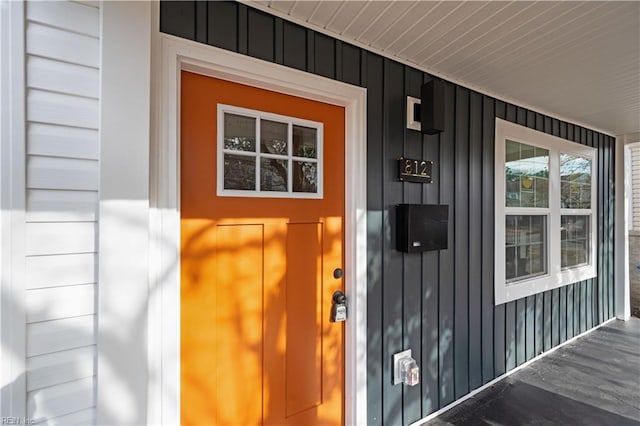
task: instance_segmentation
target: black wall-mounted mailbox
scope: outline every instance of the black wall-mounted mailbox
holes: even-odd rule
[[[447,249],[448,245],[448,225],[449,205],[441,205],[399,204],[396,211],[397,215],[397,250],[404,252],[417,252],[433,250]]]

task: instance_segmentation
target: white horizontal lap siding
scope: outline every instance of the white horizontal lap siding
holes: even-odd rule
[[[95,344],[95,335],[94,331],[95,321],[94,315],[86,315],[77,317],[32,323],[27,325],[27,353],[28,357],[53,353],[73,348],[77,348]]]
[[[95,398],[93,390],[95,386],[95,377],[87,378],[67,383],[30,392],[27,401],[27,410],[28,416],[36,422],[50,423],[49,419],[74,413],[81,410],[93,407],[95,404]]]
[[[78,254],[46,255],[47,256],[29,256],[26,260],[26,274],[25,281],[27,290],[70,285],[95,283],[95,266],[97,261],[95,253],[80,253]]]
[[[98,198],[96,190],[74,191],[61,191],[57,189],[30,189],[27,194],[27,221],[32,222],[46,222],[51,221],[68,222],[89,222],[96,221],[97,217],[97,208]]]
[[[97,191],[98,187],[99,171],[99,165],[97,160],[83,160],[64,158],[47,157],[34,155],[28,155],[27,168],[27,188],[32,189],[78,190]]]
[[[26,349],[27,415],[38,424],[95,424],[97,256],[97,223],[99,176],[100,3],[28,1],[26,5],[26,166],[26,301]]]
[[[29,142],[27,149],[28,154],[57,157],[89,159],[98,160],[98,131],[93,129],[86,129],[38,123],[29,123],[27,130],[27,135]]]
[[[32,390],[41,389],[58,384],[90,377],[94,375],[96,352],[95,346],[88,346],[77,348],[43,355],[31,357],[27,363],[27,367],[30,372],[27,378],[27,389]]]

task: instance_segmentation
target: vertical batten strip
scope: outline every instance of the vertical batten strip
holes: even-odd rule
[[[395,223],[395,206],[403,202],[402,183],[395,178],[397,171],[395,160],[402,155],[404,131],[403,121],[404,85],[404,73],[403,66],[383,58],[384,70],[383,105],[384,162],[382,173],[385,190],[383,194],[383,224],[388,231]],[[402,326],[403,310],[403,283],[398,278],[403,276],[403,254],[395,250],[394,232],[383,232],[383,283],[383,302],[383,359],[392,359],[393,354],[403,350],[403,330]],[[392,381],[392,364],[383,362],[383,415],[386,424],[401,424],[403,419],[402,406],[403,386],[393,386]]]
[[[494,353],[494,360],[495,364],[494,369],[496,377],[506,373],[506,304],[495,305],[494,342],[495,346]],[[505,119],[506,119],[506,106],[504,102],[495,99],[495,117]],[[493,120],[493,122],[495,127],[495,118]],[[494,132],[493,138],[495,138],[495,134]],[[498,241],[496,244],[500,244]]]
[[[368,182],[374,182],[367,186],[367,224],[368,228],[367,243],[369,266],[367,274],[368,292],[367,326],[369,330],[367,356],[369,364],[369,380],[370,384],[367,388],[367,413],[368,419],[367,423],[374,426],[383,424],[383,405],[382,390],[383,382],[391,378],[383,376],[383,318],[382,314],[384,302],[383,297],[383,255],[382,251],[384,227],[383,218],[383,182],[382,175],[369,173]],[[383,81],[384,75],[382,58],[363,52],[362,80],[368,82],[367,107],[367,131],[368,139],[367,162],[367,170],[381,170],[384,164],[383,155],[383,119]]]
[[[597,240],[598,260],[598,281],[600,305],[600,321],[604,321],[608,316],[606,312],[606,298],[607,294],[606,289],[606,278],[604,272],[604,220],[604,204],[605,200],[604,185],[604,162],[603,135],[598,135],[597,143],[598,153],[598,176],[597,181],[598,187],[597,191],[598,195],[597,218],[597,230],[598,236]]]
[[[615,298],[614,277],[614,233],[615,223],[614,219],[615,215],[614,197],[615,169],[615,138],[607,136],[609,149],[608,186],[607,209],[608,207],[608,224],[606,237],[608,249],[607,258],[609,290],[609,318],[615,317],[615,309],[614,302]]]
[[[453,243],[455,210],[454,199],[455,190],[454,183],[454,136],[455,114],[455,86],[446,83],[445,90],[445,130],[440,135],[440,203],[449,206],[448,249],[440,251],[439,262],[440,260],[439,295],[439,398],[440,408],[454,401],[454,333],[453,325],[454,305],[454,247]]]
[[[494,171],[495,115],[495,100],[483,94],[482,99],[482,225],[482,380],[483,384],[487,383],[496,376],[494,363],[495,355],[494,328],[496,306],[494,302],[494,261],[493,254],[495,250],[494,246],[495,242],[493,237],[494,233]]]
[[[451,216],[454,220],[454,283],[455,287],[454,306],[454,372],[455,394],[456,399],[469,392],[469,249],[469,91],[464,88],[456,87],[455,96],[455,144],[454,153],[455,175],[454,179],[455,185],[455,215]]]
[[[469,234],[468,238],[469,250],[469,293],[468,297],[469,315],[469,390],[477,389],[482,383],[483,364],[482,335],[483,313],[482,248],[482,222],[483,218],[482,207],[483,180],[482,171],[482,95],[476,92],[470,92],[469,163],[469,172],[468,183],[469,193],[468,198]]]
[[[439,310],[440,286],[440,251],[431,251],[423,254],[423,333],[425,342],[423,350],[422,372],[427,381],[423,389],[422,399],[423,403],[423,417],[437,410],[440,406],[439,374],[440,348]],[[429,185],[423,185],[423,200],[429,204],[440,204],[440,183],[435,177],[441,176],[440,171],[441,134],[422,135],[423,152],[425,153],[425,159],[434,161],[432,172],[434,177],[434,182]],[[422,84],[432,80],[428,75],[422,74]]]
[[[413,357],[422,368],[423,352],[424,348],[421,316],[422,310],[422,277],[424,273],[422,269],[423,257],[422,253],[403,253],[403,260],[403,348],[411,348]],[[403,424],[413,423],[421,418],[421,396],[422,386],[403,386]],[[409,158],[424,159],[422,139],[421,133],[407,128],[403,124],[404,142],[403,154]],[[403,65],[404,88],[403,95],[419,96],[422,79],[422,73]],[[422,204],[424,200],[422,185],[410,182],[402,182],[403,202],[410,204]],[[428,381],[425,368],[421,369],[423,373],[421,381],[424,386]],[[403,102],[402,114],[406,117],[406,102]]]

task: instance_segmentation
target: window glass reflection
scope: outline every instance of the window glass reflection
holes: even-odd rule
[[[575,209],[591,209],[591,160],[579,156],[568,154],[560,154],[560,161],[561,187],[561,207]]]
[[[293,161],[293,192],[302,192],[313,193],[317,192],[317,163],[313,162],[305,162]]]
[[[284,156],[288,155],[287,139],[288,127],[287,123],[282,123],[263,119],[260,121],[261,131],[261,152],[276,155],[280,155]]]
[[[545,208],[549,206],[548,194],[549,182],[549,151],[544,149],[506,139],[505,150],[506,207],[536,207]]]
[[[505,231],[506,241],[505,247],[506,251],[506,277],[507,281],[514,281],[518,279],[540,275],[547,272],[546,259],[547,244],[546,231],[547,216],[539,215],[506,215]]]
[[[284,160],[269,158],[261,158],[260,183],[261,191],[275,191],[288,192],[288,167],[287,169],[288,161]]]
[[[224,156],[224,189],[237,190],[256,190],[256,158],[251,156],[226,154]]]
[[[218,157],[223,175],[221,184],[222,190],[243,191],[239,193],[228,193],[235,196],[259,197],[322,198],[322,124],[279,115],[247,110],[231,107],[227,110],[220,104],[218,108],[222,129],[218,142]]]
[[[568,268],[583,265],[588,263],[590,246],[589,239],[590,216],[584,215],[561,215],[561,268]]]
[[[295,125],[293,127],[293,156],[308,158],[317,158],[317,130],[318,129]]]
[[[229,113],[224,113],[224,149],[230,150],[255,152],[256,147],[255,125],[256,119],[252,117],[248,117]]]

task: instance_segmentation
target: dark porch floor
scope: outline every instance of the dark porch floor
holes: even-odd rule
[[[428,423],[428,425],[567,425],[640,425],[640,319],[633,318],[626,322],[617,321],[600,328],[524,368]]]

